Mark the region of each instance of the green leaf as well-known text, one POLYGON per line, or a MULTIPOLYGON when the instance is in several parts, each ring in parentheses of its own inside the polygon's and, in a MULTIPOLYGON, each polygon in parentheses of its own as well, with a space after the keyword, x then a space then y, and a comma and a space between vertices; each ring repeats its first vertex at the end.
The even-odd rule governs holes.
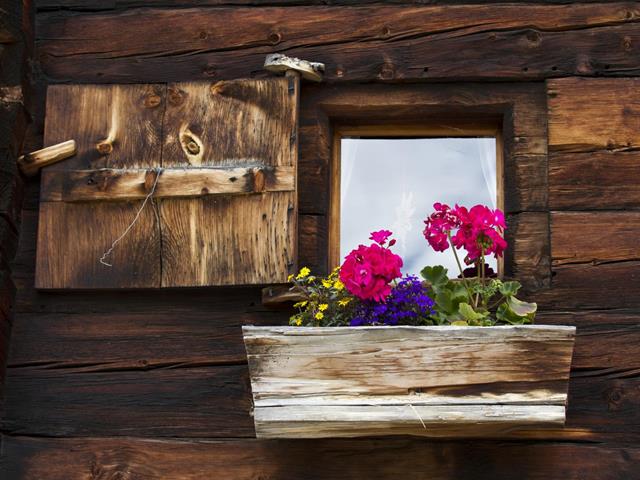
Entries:
POLYGON ((439 265, 435 266, 428 266, 424 268, 421 272, 422 277, 429 282, 432 286, 437 287, 444 286, 448 282, 447 269, 442 266, 439 265))
POLYGON ((511 310, 518 316, 528 316, 536 313, 537 308, 537 304, 533 303, 525 302, 520 300, 515 297, 509 297, 506 302, 511 310))
POLYGON ((508 281, 502 283, 499 288, 501 294, 506 297, 510 297, 515 296, 521 287, 520 283, 516 281, 508 281))
POLYGON ((465 321, 459 320, 457 321, 451 322, 451 325, 454 326, 468 326, 468 323, 465 321))
POLYGON ((454 313, 456 310, 453 303, 451 292, 448 290, 442 290, 436 293, 435 299, 436 305, 442 312, 447 313, 454 313))
POLYGON ((476 312, 470 304, 466 303, 459 303, 459 312, 462 317, 469 322, 476 322, 482 319, 488 315, 488 312, 484 313, 476 312))

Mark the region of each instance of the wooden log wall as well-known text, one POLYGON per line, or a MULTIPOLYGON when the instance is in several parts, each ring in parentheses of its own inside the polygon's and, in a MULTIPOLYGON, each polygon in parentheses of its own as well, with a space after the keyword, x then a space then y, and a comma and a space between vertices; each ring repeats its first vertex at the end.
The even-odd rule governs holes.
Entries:
MULTIPOLYGON (((545 95, 547 114, 538 120, 547 126, 548 141, 536 155, 521 158, 523 169, 548 162, 548 173, 529 188, 506 193, 513 203, 511 225, 517 225, 519 255, 528 254, 550 273, 535 294, 542 310, 538 322, 578 326, 566 427, 494 441, 433 441, 418 439, 379 439, 278 442, 255 440, 241 325, 284 325, 289 312, 262 308, 259 288, 229 288, 198 290, 41 293, 33 289, 40 178, 27 181, 17 257, 13 265, 13 280, 17 288, 2 430, 2 466, 10 479, 140 478, 329 479, 353 478, 514 479, 640 479, 640 258, 637 238, 640 233, 638 166, 640 155, 640 33, 639 2, 541 1, 503 3, 453 0, 376 2, 281 0, 270 6, 251 0, 37 0, 35 37, 36 125, 27 143, 32 151, 41 147, 45 85, 59 83, 162 82, 260 77, 265 54, 277 51, 328 64, 324 91, 401 85, 468 84, 479 90, 534 83, 545 95)), ((302 86, 303 106, 300 145, 300 251, 304 262, 316 267, 326 264, 327 196, 307 193, 328 184, 327 153, 332 139, 316 133, 324 131, 302 86)), ((15 174, 2 191, 1 224, 17 214, 5 215, 5 192, 14 190, 15 174)), ((15 231, 2 246, 17 244, 15 231)), ((19 123, 2 121, 3 130, 19 123)))

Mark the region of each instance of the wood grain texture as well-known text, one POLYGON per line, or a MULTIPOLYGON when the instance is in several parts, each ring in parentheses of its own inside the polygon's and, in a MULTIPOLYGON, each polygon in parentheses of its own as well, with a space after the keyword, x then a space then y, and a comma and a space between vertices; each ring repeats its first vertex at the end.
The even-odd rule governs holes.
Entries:
POLYGON ((574 152, 596 150, 628 150, 640 148, 640 140, 637 133, 640 129, 640 79, 602 79, 570 78, 566 79, 551 80, 547 83, 549 98, 549 149, 555 151, 570 151, 574 152))
MULTIPOLYGON (((158 287, 160 283, 160 228, 153 205, 145 208, 136 224, 114 251, 109 261, 113 266, 109 267, 98 262, 102 255, 129 225, 141 205, 141 201, 120 204, 76 205, 45 202, 41 205, 38 238, 36 284, 37 288, 99 288, 158 287)), ((162 107, 165 87, 156 85, 104 86, 74 86, 50 86, 47 98, 47 119, 44 139, 46 144, 53 144, 72 138, 76 140, 78 155, 63 162, 46 167, 43 176, 48 171, 66 172, 77 169, 114 168, 147 168, 155 166, 161 155, 162 107)))
POLYGON ((31 431, 43 436, 55 432, 56 436, 128 435, 132 432, 147 437, 210 437, 253 436, 253 423, 249 415, 250 399, 246 367, 230 365, 213 368, 200 367, 186 368, 152 368, 140 371, 132 370, 70 373, 60 369, 30 371, 26 369, 13 369, 7 377, 4 414, 1 422, 3 433, 24 434, 31 431))
POLYGON ((208 480, 212 478, 298 480, 303 477, 312 480, 344 480, 358 478, 396 479, 401 471, 408 480, 421 480, 427 477, 434 480, 458 479, 462 480, 479 479, 512 480, 515 471, 528 480, 636 480, 640 449, 633 446, 591 445, 534 442, 512 443, 482 441, 464 442, 434 442, 429 440, 396 438, 359 440, 233 441, 194 441, 97 438, 65 439, 14 437, 4 436, 3 441, 3 462, 9 477, 22 480, 82 480, 93 478, 141 477, 151 479, 180 478, 186 480, 208 480))
POLYGON ((553 265, 561 265, 587 263, 594 265, 610 262, 623 261, 634 261, 640 259, 640 246, 638 239, 640 232, 640 213, 636 212, 552 212, 551 217, 551 248, 553 260, 553 265), (581 232, 578 236, 575 232, 581 232))
POLYGON ((231 79, 261 72, 265 53, 286 51, 297 57, 322 62, 329 66, 325 78, 330 81, 382 81, 448 79, 535 79, 571 75, 631 75, 640 71, 636 56, 629 53, 638 36, 636 3, 581 5, 516 5, 398 6, 262 8, 149 9, 140 14, 135 10, 84 14, 38 14, 40 60, 46 74, 58 80, 73 78, 91 82, 180 81, 191 79, 231 79))
MULTIPOLYGON (((640 204, 640 184, 637 179, 640 160, 640 153, 636 151, 601 150, 583 153, 555 152, 549 156, 549 207, 555 210, 597 210, 638 208, 640 204)), ((600 124, 600 119, 594 121, 600 124)), ((601 120, 606 123, 607 119, 601 120)))
POLYGON ((18 160, 18 164, 23 174, 29 176, 34 175, 42 168, 46 166, 68 158, 76 154, 76 147, 75 140, 68 140, 68 141, 49 146, 37 151, 21 156, 18 160))
POLYGON ((78 170, 63 172, 48 172, 43 175, 41 201, 46 202, 58 201, 71 202, 138 200, 145 198, 153 189, 153 198, 188 197, 203 197, 211 195, 225 195, 248 194, 279 191, 295 191, 294 167, 267 167, 253 166, 251 167, 225 167, 171 168, 159 170, 151 169, 118 169, 78 170), (155 180, 159 174, 157 185, 155 180))
MULTIPOLYGON (((297 244, 297 196, 295 191, 259 195, 214 198, 161 200, 160 213, 163 229, 163 286, 235 285, 284 282, 295 267, 297 244)), ((237 166, 239 159, 251 158, 268 167, 289 168, 294 173, 297 160, 297 137, 298 79, 282 78, 273 80, 182 84, 169 86, 169 103, 165 117, 163 167, 237 166), (189 151, 191 143, 197 147, 189 151)))
POLYGON ((448 327, 366 327, 354 329, 336 328, 242 327, 251 377, 256 433, 259 438, 318 438, 336 436, 355 437, 359 436, 405 434, 432 436, 496 436, 525 426, 563 424, 566 395, 575 329, 571 327, 529 327, 464 328, 448 327))

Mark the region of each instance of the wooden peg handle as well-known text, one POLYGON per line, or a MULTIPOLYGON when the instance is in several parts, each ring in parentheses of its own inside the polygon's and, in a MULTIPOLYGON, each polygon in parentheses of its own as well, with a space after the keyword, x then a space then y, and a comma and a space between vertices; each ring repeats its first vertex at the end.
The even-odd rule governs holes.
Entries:
POLYGON ((25 176, 31 176, 36 175, 41 168, 68 158, 76 154, 76 144, 75 140, 69 140, 64 142, 41 149, 28 154, 22 155, 18 160, 18 166, 25 176))

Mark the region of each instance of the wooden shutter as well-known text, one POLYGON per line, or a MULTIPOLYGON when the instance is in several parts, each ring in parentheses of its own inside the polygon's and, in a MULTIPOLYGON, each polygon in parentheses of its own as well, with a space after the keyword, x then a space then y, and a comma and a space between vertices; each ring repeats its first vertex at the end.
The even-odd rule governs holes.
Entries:
POLYGON ((281 283, 294 270, 296 257, 297 194, 296 190, 298 79, 288 77, 263 80, 243 80, 214 83, 182 83, 163 85, 51 86, 48 91, 45 136, 45 145, 75 138, 79 155, 43 170, 42 179, 36 278, 37 288, 140 288, 281 283), (115 247, 106 267, 99 260, 132 221, 159 174, 154 194, 127 235, 115 247))

